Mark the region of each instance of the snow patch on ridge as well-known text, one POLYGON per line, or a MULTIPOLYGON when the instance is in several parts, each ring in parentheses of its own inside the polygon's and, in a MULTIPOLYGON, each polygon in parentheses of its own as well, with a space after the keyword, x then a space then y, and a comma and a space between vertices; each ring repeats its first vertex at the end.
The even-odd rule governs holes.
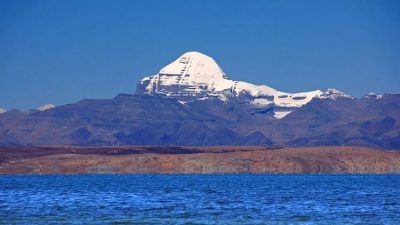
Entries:
POLYGON ((383 95, 373 93, 369 93, 361 98, 366 99, 379 99, 383 97, 383 95))
POLYGON ((281 119, 292 112, 293 111, 274 111, 274 117, 277 119, 281 119))
POLYGON ((7 112, 7 110, 3 108, 0 108, 0 114, 3 113, 7 112))
POLYGON ((320 95, 319 98, 329 98, 335 100, 338 98, 355 98, 342 92, 338 90, 331 88, 329 89, 327 89, 327 91, 320 95))
POLYGON ((55 107, 55 105, 51 104, 46 104, 41 106, 37 108, 35 109, 39 111, 44 111, 55 107))

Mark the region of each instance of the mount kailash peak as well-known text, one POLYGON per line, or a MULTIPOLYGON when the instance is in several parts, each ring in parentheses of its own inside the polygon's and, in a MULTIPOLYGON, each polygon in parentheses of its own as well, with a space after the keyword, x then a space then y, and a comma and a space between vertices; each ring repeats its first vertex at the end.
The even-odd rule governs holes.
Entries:
POLYGON ((232 101, 238 101, 249 104, 255 108, 272 108, 273 113, 272 116, 279 119, 282 118, 294 110, 308 103, 314 98, 323 98, 352 97, 334 89, 329 89, 325 92, 318 90, 306 92, 294 93, 288 93, 277 90, 265 85, 257 85, 241 81, 230 80, 214 59, 204 54, 193 51, 191 52, 186 52, 174 61, 163 68, 155 75, 143 78, 137 86, 136 94, 143 95, 155 95, 175 98, 184 104, 191 101, 218 99, 225 102, 232 101))

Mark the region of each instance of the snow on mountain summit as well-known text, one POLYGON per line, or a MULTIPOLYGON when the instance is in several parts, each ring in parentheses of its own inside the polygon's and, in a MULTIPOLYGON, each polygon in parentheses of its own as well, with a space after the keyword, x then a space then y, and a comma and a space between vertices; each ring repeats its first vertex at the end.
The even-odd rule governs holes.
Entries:
POLYGON ((278 107, 280 112, 274 110, 274 114, 275 118, 282 118, 295 109, 306 104, 314 98, 324 95, 323 91, 317 90, 308 92, 294 93, 288 93, 279 91, 265 85, 257 85, 241 81, 230 80, 214 59, 201 53, 192 51, 193 52, 186 52, 174 61, 163 68, 155 75, 143 78, 137 86, 136 94, 155 95, 173 97, 184 103, 189 101, 202 100, 217 98, 224 101, 228 101, 231 99, 239 99, 242 101, 246 101, 255 107, 278 107))
POLYGON ((7 112, 7 110, 3 108, 0 107, 0 114, 3 113, 7 112))
MULTIPOLYGON (((201 53, 197 52, 187 52, 173 62, 161 69, 159 74, 180 74, 179 81, 178 79, 179 84, 204 84, 208 85, 208 89, 211 90, 218 89, 218 84, 223 83, 228 79, 223 71, 215 61, 210 57, 201 53)), ((177 81, 172 80, 172 84, 177 81)))
POLYGON ((231 85, 231 81, 227 79, 226 75, 215 61, 215 60, 208 56, 198 52, 187 52, 168 65, 161 69, 159 73, 153 76, 142 79, 141 83, 148 81, 150 81, 145 90, 148 93, 164 93, 168 95, 170 91, 164 89, 165 86, 175 86, 182 87, 193 90, 193 92, 210 91, 220 91, 231 85))

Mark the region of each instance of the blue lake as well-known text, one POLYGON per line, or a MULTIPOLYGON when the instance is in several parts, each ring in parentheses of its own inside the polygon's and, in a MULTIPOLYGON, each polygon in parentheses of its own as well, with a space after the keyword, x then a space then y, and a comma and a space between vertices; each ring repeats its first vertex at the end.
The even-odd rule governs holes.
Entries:
POLYGON ((0 176, 0 224, 400 224, 400 175, 52 175, 46 176, 32 175, 6 176, 0 176))

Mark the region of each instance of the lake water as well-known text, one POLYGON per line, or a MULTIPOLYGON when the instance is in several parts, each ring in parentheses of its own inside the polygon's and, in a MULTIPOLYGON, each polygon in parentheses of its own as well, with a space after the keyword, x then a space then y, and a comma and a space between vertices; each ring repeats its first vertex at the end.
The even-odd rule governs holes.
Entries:
POLYGON ((0 224, 400 224, 400 175, 60 175, 38 176, 33 175, 21 176, 0 176, 0 224))

